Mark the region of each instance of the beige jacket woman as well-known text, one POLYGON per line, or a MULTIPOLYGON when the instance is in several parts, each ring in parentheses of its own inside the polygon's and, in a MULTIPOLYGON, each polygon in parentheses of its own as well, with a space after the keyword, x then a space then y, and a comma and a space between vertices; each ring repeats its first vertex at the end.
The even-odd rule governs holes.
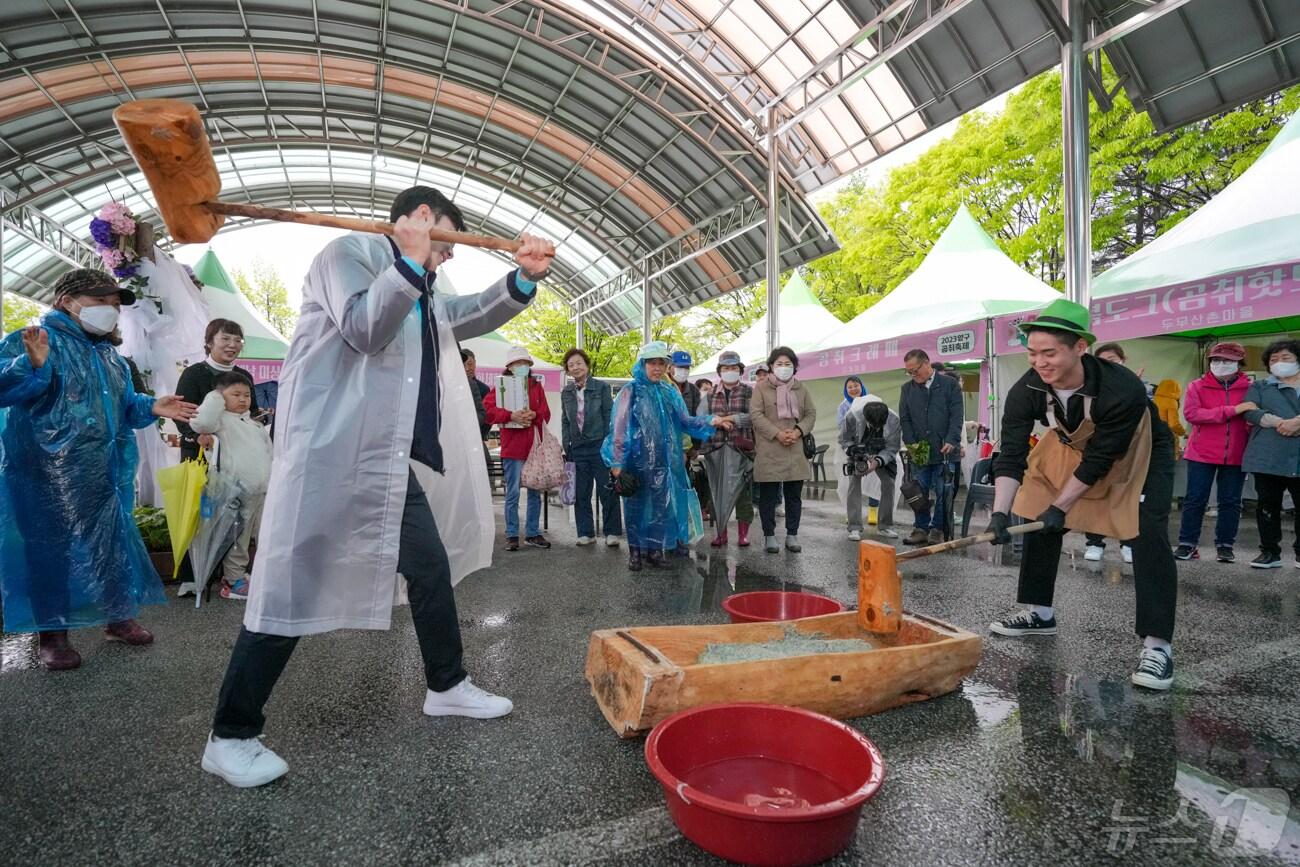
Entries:
POLYGON ((809 464, 803 453, 802 440, 796 440, 791 446, 784 446, 777 439, 778 432, 798 428, 801 436, 812 432, 816 418, 816 411, 810 394, 796 376, 789 384, 799 403, 799 419, 777 419, 777 388, 780 383, 772 376, 754 387, 750 410, 750 416, 755 436, 754 481, 759 482, 776 482, 806 480, 810 478, 809 464))

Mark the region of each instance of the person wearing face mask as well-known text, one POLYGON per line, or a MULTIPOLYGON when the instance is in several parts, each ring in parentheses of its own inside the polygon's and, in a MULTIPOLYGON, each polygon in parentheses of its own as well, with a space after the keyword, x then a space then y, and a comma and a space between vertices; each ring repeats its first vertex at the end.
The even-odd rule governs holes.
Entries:
MULTIPOLYGON (((729 446, 752 459, 755 450, 750 414, 753 389, 742 382, 744 366, 738 352, 725 351, 720 354, 716 370, 719 377, 719 384, 713 393, 706 413, 731 419, 732 428, 718 428, 713 433, 709 444, 712 450, 729 446)), ((741 547, 749 547, 749 532, 753 519, 753 483, 745 483, 736 499, 735 512, 738 528, 737 545, 741 547)), ((728 526, 718 525, 711 547, 725 547, 728 542, 728 526)))
POLYGON ((602 515, 606 547, 618 547, 622 528, 621 511, 617 496, 608 487, 609 471, 600 457, 600 447, 607 435, 612 404, 612 390, 608 384, 591 376, 589 356, 583 349, 571 348, 563 357, 563 366, 573 381, 565 386, 561 394, 562 416, 562 443, 566 460, 575 464, 575 497, 574 510, 578 546, 594 545, 596 540, 592 504, 593 486, 602 515))
MULTIPOLYGON (((177 393, 186 401, 199 405, 213 389, 216 377, 221 373, 232 372, 246 380, 254 398, 249 411, 252 418, 258 419, 260 411, 256 399, 253 376, 247 371, 234 363, 244 349, 244 332, 241 325, 233 320, 217 318, 210 321, 205 329, 204 346, 207 356, 203 361, 188 366, 181 372, 177 385, 177 393)), ((181 438, 181 460, 197 459, 201 448, 210 447, 213 443, 212 435, 197 433, 188 423, 177 423, 181 438)))
POLYGON ((1177 560, 1199 559, 1198 546, 1203 518, 1211 490, 1217 485, 1218 512, 1215 529, 1215 547, 1218 562, 1229 563, 1235 561, 1234 546, 1239 524, 1244 476, 1241 466, 1247 439, 1247 424, 1244 414, 1255 407, 1244 398, 1251 383, 1244 373, 1246 351, 1240 343, 1221 342, 1212 347, 1208 355, 1209 372, 1187 386, 1184 413, 1192 429, 1184 455, 1187 468, 1187 490, 1183 501, 1178 543, 1174 555, 1177 560))
POLYGON ((785 505, 786 550, 796 553, 802 550, 797 538, 801 515, 803 482, 810 478, 809 462, 804 453, 802 438, 812 431, 816 418, 816 410, 810 393, 796 377, 799 357, 789 347, 778 347, 771 352, 768 359, 771 375, 755 388, 751 409, 751 421, 755 434, 756 450, 754 476, 759 485, 760 501, 759 506, 767 553, 779 553, 775 526, 778 491, 783 496, 785 505))
POLYGON ((695 413, 697 415, 707 414, 715 387, 712 381, 707 379, 703 379, 696 383, 701 396, 700 404, 695 413))
MULTIPOLYGON (((528 409, 511 411, 499 407, 495 389, 490 391, 483 402, 487 423, 501 425, 501 459, 505 493, 506 547, 508 551, 519 551, 518 508, 523 467, 541 431, 551 416, 542 383, 531 375, 533 359, 523 346, 512 346, 507 351, 505 363, 510 375, 528 382, 528 409)), ((529 547, 549 550, 551 543, 541 534, 540 523, 543 492, 528 489, 527 495, 526 518, 524 544, 529 547)))
MULTIPOLYGON (((1284 339, 1269 344, 1261 359, 1270 376, 1250 384, 1245 397, 1245 418, 1251 429, 1242 464, 1242 470, 1253 474, 1258 499, 1256 513, 1260 537, 1260 554, 1249 564, 1255 568, 1279 568, 1282 564, 1281 557, 1283 496, 1289 491, 1293 502, 1300 508, 1300 340, 1284 339)), ((1300 535, 1296 535, 1293 542, 1296 566, 1300 568, 1300 535)))
POLYGON ((82 659, 69 643, 68 630, 103 625, 106 638, 134 645, 149 645, 154 637, 136 621, 140 605, 165 603, 161 582, 150 560, 132 515, 137 454, 135 430, 152 426, 160 416, 187 422, 198 407, 174 395, 156 399, 134 391, 128 366, 111 343, 121 305, 135 303, 134 292, 120 288, 108 273, 80 268, 63 275, 54 286, 54 305, 38 325, 10 334, 0 342, 0 529, 0 583, 6 632, 38 632, 38 659, 50 670, 77 669, 82 659))
POLYGON ((713 428, 730 426, 730 419, 713 415, 698 417, 689 413, 679 390, 667 381, 666 373, 670 365, 668 347, 663 341, 653 341, 640 348, 632 377, 615 398, 609 431, 600 453, 620 489, 626 491, 622 477, 626 473, 634 490, 623 498, 630 571, 640 571, 644 564, 654 568, 670 568, 664 554, 695 542, 696 525, 703 529, 696 498, 687 478, 682 444, 684 436, 710 438, 713 428))

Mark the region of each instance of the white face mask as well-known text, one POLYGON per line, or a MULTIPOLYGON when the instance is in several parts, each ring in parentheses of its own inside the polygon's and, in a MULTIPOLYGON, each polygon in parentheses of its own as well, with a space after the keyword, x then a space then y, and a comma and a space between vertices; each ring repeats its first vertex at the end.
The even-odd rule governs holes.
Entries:
POLYGON ((510 370, 513 375, 518 378, 526 378, 530 372, 530 365, 524 364, 518 364, 511 367, 510 370))
POLYGON ((1291 361, 1287 362, 1275 362, 1270 367, 1270 372, 1276 377, 1280 379, 1286 379, 1294 376, 1300 372, 1300 362, 1291 361))
POLYGON ((729 384, 735 384, 740 380, 741 374, 737 371, 729 371, 721 372, 721 378, 724 383, 729 384))
POLYGON ((1233 361, 1227 361, 1213 360, 1210 364, 1210 369, 1213 375, 1217 377, 1224 378, 1231 376, 1237 373, 1239 369, 1238 363, 1233 361))
POLYGON ((75 314, 84 330, 90 334, 100 336, 112 333, 118 321, 120 312, 117 307, 110 305, 87 307, 78 304, 78 309, 75 314))
POLYGON ((689 368, 675 367, 672 372, 672 376, 675 381, 679 383, 683 383, 686 382, 689 375, 689 368))
POLYGON ((793 377, 795 372, 793 366, 777 366, 773 368, 773 372, 776 377, 783 382, 789 381, 793 377))

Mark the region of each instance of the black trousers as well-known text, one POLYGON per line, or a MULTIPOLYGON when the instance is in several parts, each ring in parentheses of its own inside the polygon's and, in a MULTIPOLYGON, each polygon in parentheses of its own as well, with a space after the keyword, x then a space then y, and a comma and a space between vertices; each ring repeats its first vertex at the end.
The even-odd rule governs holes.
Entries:
MULTIPOLYGON (((463 650, 447 555, 427 500, 413 473, 410 474, 401 528, 398 571, 405 575, 414 624, 425 668, 426 685, 433 691, 445 691, 464 681, 463 650)), ((254 632, 241 628, 219 695, 212 731, 216 737, 248 739, 261 734, 265 720, 263 710, 299 639, 254 632)))
MULTIPOLYGON (((1271 554, 1280 557, 1283 537, 1282 523, 1283 497, 1288 490, 1300 510, 1300 477, 1289 477, 1258 473, 1253 473, 1258 498, 1256 515, 1260 537, 1260 553, 1271 554)), ((1294 538, 1294 550, 1300 559, 1300 534, 1294 538)))
POLYGON ((779 482, 758 482, 759 494, 759 510, 764 536, 775 536, 776 520, 776 509, 784 497, 785 519, 785 527, 788 537, 797 535, 801 517, 803 480, 779 482))
MULTIPOLYGON (((1139 506, 1139 534, 1132 542, 1136 597, 1136 633, 1143 638, 1149 636, 1171 641, 1174 628, 1177 588, 1177 569, 1168 538, 1168 525, 1173 493, 1174 465, 1172 451, 1153 450, 1139 506)), ((1051 606, 1062 547, 1063 535, 1032 533, 1024 536, 1023 553, 1019 576, 1018 600, 1021 604, 1051 606)))

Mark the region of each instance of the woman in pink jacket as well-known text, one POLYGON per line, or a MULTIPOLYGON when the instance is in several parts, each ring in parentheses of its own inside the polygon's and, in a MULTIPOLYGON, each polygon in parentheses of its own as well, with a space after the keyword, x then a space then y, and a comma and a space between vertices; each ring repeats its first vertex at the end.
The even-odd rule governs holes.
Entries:
POLYGON ((1208 354, 1210 371, 1188 385, 1182 410, 1192 429, 1184 456, 1187 462, 1187 491, 1183 502, 1179 541, 1174 556, 1180 560, 1199 559, 1198 547, 1202 521, 1211 490, 1217 480, 1218 514, 1215 531, 1215 545, 1218 562, 1234 562, 1233 547, 1238 529, 1244 476, 1241 467, 1247 440, 1247 424, 1243 414, 1254 406, 1243 401, 1250 382, 1244 373, 1245 349, 1238 342, 1220 342, 1208 354))

